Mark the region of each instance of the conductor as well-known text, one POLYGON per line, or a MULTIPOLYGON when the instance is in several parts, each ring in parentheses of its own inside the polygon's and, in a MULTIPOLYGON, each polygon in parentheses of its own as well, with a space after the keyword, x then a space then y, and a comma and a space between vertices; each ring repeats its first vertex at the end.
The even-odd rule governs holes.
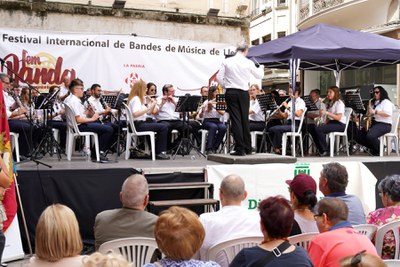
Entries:
POLYGON ((222 64, 217 75, 217 80, 219 84, 225 87, 226 91, 225 96, 227 107, 227 112, 229 113, 231 120, 231 128, 235 142, 235 151, 230 155, 241 156, 252 153, 249 123, 249 105, 250 101, 248 91, 250 84, 251 77, 253 76, 257 79, 261 79, 264 75, 264 66, 256 67, 253 61, 246 58, 248 51, 248 47, 246 43, 237 47, 235 55, 226 59, 222 64))

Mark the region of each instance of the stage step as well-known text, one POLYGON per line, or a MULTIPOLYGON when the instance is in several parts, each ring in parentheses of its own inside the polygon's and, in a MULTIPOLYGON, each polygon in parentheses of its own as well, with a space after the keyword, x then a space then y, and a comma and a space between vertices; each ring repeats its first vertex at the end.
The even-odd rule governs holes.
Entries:
POLYGON ((153 211, 155 207, 160 207, 181 206, 212 206, 214 211, 220 210, 219 209, 219 200, 211 199, 180 199, 178 200, 171 200, 153 201, 149 201, 148 209, 150 213, 151 212, 153 211))

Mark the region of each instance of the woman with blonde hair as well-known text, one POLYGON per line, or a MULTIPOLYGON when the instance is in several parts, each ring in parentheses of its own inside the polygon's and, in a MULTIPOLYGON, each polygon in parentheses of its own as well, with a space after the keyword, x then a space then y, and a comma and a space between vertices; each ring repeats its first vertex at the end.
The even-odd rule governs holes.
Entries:
POLYGON ((205 231, 196 214, 188 209, 181 207, 173 206, 161 214, 156 223, 154 233, 158 247, 166 257, 152 264, 146 264, 142 267, 164 267, 171 266, 178 267, 182 266, 203 267, 218 267, 219 265, 212 261, 203 261, 191 259, 201 247, 205 236, 205 231))
POLYGON ((133 118, 135 127, 137 132, 148 131, 152 131, 156 132, 156 159, 169 159, 168 155, 165 155, 167 148, 167 144, 168 128, 166 125, 156 122, 152 117, 153 112, 156 108, 156 99, 150 99, 150 102, 146 102, 145 99, 147 88, 146 84, 143 80, 138 80, 132 87, 128 99, 128 105, 132 113, 133 118))
POLYGON ((45 209, 41 215, 36 226, 35 249, 35 256, 31 258, 28 267, 68 267, 81 266, 82 262, 82 256, 80 256, 83 246, 79 231, 79 226, 74 212, 66 206, 61 204, 53 204, 45 209))
POLYGON ((325 116, 328 120, 324 124, 315 128, 315 132, 310 132, 319 151, 320 156, 328 156, 328 145, 326 139, 326 135, 332 132, 342 132, 345 130, 346 118, 344 114, 345 112, 345 105, 340 98, 340 89, 336 86, 330 86, 328 89, 326 98, 328 102, 326 110, 321 110, 320 113, 321 116, 325 116))

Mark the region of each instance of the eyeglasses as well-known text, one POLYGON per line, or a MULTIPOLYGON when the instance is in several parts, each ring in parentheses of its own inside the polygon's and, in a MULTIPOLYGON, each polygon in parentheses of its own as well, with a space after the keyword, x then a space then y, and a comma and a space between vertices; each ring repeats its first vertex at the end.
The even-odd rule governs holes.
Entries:
POLYGON ((379 94, 381 92, 379 91, 374 91, 373 93, 375 94, 379 94))
POLYGON ((324 213, 320 213, 318 214, 314 214, 314 220, 317 220, 317 218, 322 216, 324 213))
POLYGON ((351 260, 350 264, 352 264, 349 266, 357 266, 360 262, 361 264, 362 256, 366 251, 367 250, 364 250, 354 255, 351 260))

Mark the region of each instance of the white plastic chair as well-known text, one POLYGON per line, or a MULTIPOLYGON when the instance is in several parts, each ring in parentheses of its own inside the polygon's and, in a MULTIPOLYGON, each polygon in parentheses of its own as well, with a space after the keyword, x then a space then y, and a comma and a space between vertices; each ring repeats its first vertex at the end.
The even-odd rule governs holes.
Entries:
POLYGON ((67 157, 68 161, 70 161, 72 156, 72 152, 74 148, 74 145, 76 137, 80 136, 84 136, 85 138, 85 147, 89 147, 90 145, 90 137, 92 137, 94 142, 96 155, 96 160, 100 162, 100 156, 98 136, 97 133, 93 132, 81 132, 78 127, 78 125, 76 121, 75 114, 71 107, 67 104, 65 104, 65 110, 67 122, 67 128, 66 147, 67 157))
POLYGON ((370 224, 360 224, 358 225, 353 225, 353 229, 364 235, 366 235, 371 241, 375 235, 378 228, 376 225, 370 224))
POLYGON ((398 145, 399 145, 398 133, 398 129, 400 118, 399 119, 400 111, 400 110, 396 109, 398 110, 393 111, 392 116, 392 127, 390 132, 380 137, 379 136, 380 146, 380 156, 382 157, 384 153, 384 146, 386 142, 387 148, 387 155, 390 155, 391 151, 391 140, 389 139, 393 138, 395 139, 396 153, 398 157, 399 155, 399 149, 398 145))
MULTIPOLYGON (((127 136, 125 156, 125 159, 128 160, 130 155, 130 148, 132 143, 132 139, 134 139, 134 143, 137 144, 137 137, 142 136, 149 136, 150 138, 150 144, 152 160, 154 161, 156 159, 155 150, 155 134, 157 134, 153 131, 144 131, 138 132, 135 127, 133 115, 129 107, 129 106, 124 103, 123 104, 123 105, 126 111, 127 121, 127 122, 130 126, 129 128, 128 126, 127 136)), ((146 147, 147 146, 147 142, 145 142, 146 147)))
POLYGON ((150 263, 152 259, 154 253, 158 248, 155 238, 135 237, 130 238, 123 238, 110 241, 103 243, 99 248, 99 253, 106 254, 110 252, 120 254, 129 262, 134 264, 134 266, 140 267, 147 263, 150 263))
POLYGON ((214 245, 208 249, 205 260, 210 260, 215 261, 221 265, 221 266, 225 266, 229 265, 234 258, 243 248, 247 248, 256 246, 264 240, 264 236, 252 236, 248 237, 243 237, 225 241, 214 245))
POLYGON ((400 267, 400 260, 383 260, 383 261, 386 265, 388 267, 400 267))
POLYGON ((20 162, 20 156, 18 138, 19 140, 19 134, 14 132, 10 132, 10 135, 11 147, 13 151, 15 148, 16 162, 20 162))
POLYGON ((293 132, 287 132, 283 133, 282 140, 282 155, 285 156, 286 154, 286 149, 287 139, 288 137, 292 137, 292 156, 295 157, 296 155, 296 142, 295 144, 296 137, 298 137, 300 146, 301 154, 302 158, 304 156, 303 151, 302 132, 302 126, 307 109, 308 108, 304 108, 303 112, 300 118, 300 122, 297 131, 293 132))
POLYGON ((377 230, 375 238, 375 245, 377 252, 379 256, 382 255, 383 242, 385 234, 390 231, 394 232, 393 233, 395 244, 395 255, 394 259, 400 259, 399 251, 400 241, 399 229, 400 225, 400 220, 398 221, 394 221, 381 226, 377 230))
POLYGON ((318 232, 313 232, 311 233, 305 233, 292 236, 288 237, 288 239, 289 243, 293 245, 297 245, 302 247, 306 250, 308 250, 309 245, 311 241, 314 237, 315 236, 319 234, 318 232))
POLYGON ((347 135, 347 129, 349 124, 350 118, 350 116, 352 112, 352 108, 350 108, 346 107, 343 116, 347 117, 346 118, 345 127, 344 131, 340 132, 333 132, 329 133, 330 147, 330 157, 334 157, 335 143, 336 140, 336 149, 337 153, 339 150, 340 138, 341 136, 344 143, 345 143, 347 154, 348 157, 349 155, 349 147, 347 135))

